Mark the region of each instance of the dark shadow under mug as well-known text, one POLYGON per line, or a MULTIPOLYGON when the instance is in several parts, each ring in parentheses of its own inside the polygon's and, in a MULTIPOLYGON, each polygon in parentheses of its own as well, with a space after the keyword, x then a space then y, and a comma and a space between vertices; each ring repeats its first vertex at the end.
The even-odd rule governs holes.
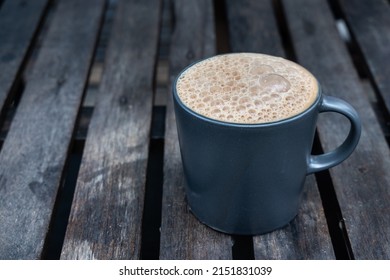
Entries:
POLYGON ((266 233, 285 226, 297 215, 303 190, 305 178, 308 174, 330 168, 342 162, 353 152, 359 140, 361 132, 361 123, 357 113, 351 105, 341 99, 324 95, 319 85, 317 98, 313 104, 303 112, 290 118, 270 123, 252 124, 229 123, 208 118, 193 111, 182 103, 176 91, 177 78, 173 85, 173 95, 176 120, 185 179, 185 190, 189 206, 194 215, 203 223, 216 230, 231 234, 254 235, 266 233), (320 155, 311 155, 317 119, 320 112, 337 112, 347 117, 351 124, 349 134, 343 143, 333 151, 320 155))

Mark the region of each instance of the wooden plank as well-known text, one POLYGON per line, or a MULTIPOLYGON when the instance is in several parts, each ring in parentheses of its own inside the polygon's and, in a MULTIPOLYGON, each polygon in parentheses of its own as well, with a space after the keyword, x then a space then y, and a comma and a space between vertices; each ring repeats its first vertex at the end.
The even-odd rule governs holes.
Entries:
POLYGON ((49 0, 39 0, 35 1, 7 1, 3 3, 0 12, 0 70, 0 111, 2 111, 12 87, 16 81, 19 72, 24 61, 39 25, 45 12, 49 0))
POLYGON ((102 14, 104 1, 97 1, 93 0, 85 1, 67 0, 59 3, 45 39, 27 84, 7 137, 0 153, 0 222, 1 226, 0 237, 0 259, 36 259, 41 256, 57 192, 59 186, 77 115, 88 74, 102 14))
MULTIPOLYGON (((300 210, 296 218, 285 228, 263 235, 253 237, 255 258, 258 259, 331 259, 335 258, 317 185, 314 176, 309 176, 306 181, 304 193, 300 210)), ((253 1, 249 0, 237 2, 232 0, 227 0, 227 8, 230 34, 229 32, 231 48, 233 52, 245 51, 265 53, 278 56, 285 56, 285 52, 283 48, 276 21, 273 10, 272 1, 253 1)))
MULTIPOLYGON (((183 187, 184 181, 172 101, 172 97, 169 93, 167 109, 164 157, 164 176, 161 231, 160 254, 160 259, 230 259, 232 255, 232 241, 230 236, 215 231, 200 223, 188 210, 183 187)), ((170 59, 171 81, 188 64, 203 57, 214 55, 216 50, 212 1, 185 1, 173 1, 175 24, 171 42, 170 59)))
MULTIPOLYGON (((293 42, 299 62, 313 72, 322 84, 324 93, 345 99, 355 107, 361 117, 363 130, 359 145, 351 157, 343 163, 331 169, 330 172, 344 218, 354 256, 358 259, 390 259, 390 221, 387 214, 390 206, 390 194, 389 190, 390 182, 390 153, 382 132, 372 109, 344 44, 340 38, 336 29, 334 19, 326 2, 321 0, 299 0, 297 1, 283 1, 293 42)), ((320 119, 318 128, 321 140, 325 150, 330 150, 344 139, 346 132, 349 128, 348 123, 340 121, 335 114, 329 114, 320 119)))
POLYGON ((254 250, 256 259, 311 259, 317 260, 322 259, 334 259, 335 257, 327 226, 321 201, 314 176, 312 175, 307 177, 301 205, 300 209, 296 218, 292 221, 284 228, 267 234, 254 237, 254 250))
POLYGON ((274 14, 272 0, 259 1, 247 0, 242 1, 226 0, 226 6, 228 19, 230 47, 232 52, 259 52, 277 56, 285 56, 280 35, 279 35, 277 23, 274 14))
POLYGON ((153 95, 153 77, 157 50, 160 10, 160 2, 152 0, 143 1, 119 1, 108 50, 102 82, 99 90, 97 102, 90 125, 78 178, 70 217, 61 257, 63 259, 140 259, 141 232, 150 131, 153 95))
POLYGON ((385 103, 388 112, 390 112, 390 25, 390 6, 388 2, 384 1, 365 1, 354 0, 350 1, 339 1, 345 15, 349 26, 353 33, 354 37, 358 43, 368 65, 371 75, 379 90, 385 103))

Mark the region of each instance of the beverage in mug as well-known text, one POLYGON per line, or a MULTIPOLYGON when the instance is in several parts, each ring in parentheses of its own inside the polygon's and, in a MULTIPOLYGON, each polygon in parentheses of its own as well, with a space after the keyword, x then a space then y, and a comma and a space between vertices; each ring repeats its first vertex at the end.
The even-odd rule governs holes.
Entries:
POLYGON ((187 107, 204 116, 213 119, 227 122, 242 123, 263 123, 277 121, 291 117, 304 111, 313 104, 317 97, 318 89, 316 79, 304 68, 292 62, 279 57, 274 57, 261 54, 231 54, 213 57, 196 64, 180 75, 176 86, 179 97, 187 107))
POLYGON ((263 54, 247 53, 237 53, 214 56, 196 63, 183 70, 174 82, 173 93, 178 133, 186 183, 186 193, 190 208, 200 221, 217 230, 233 234, 262 234, 284 226, 295 217, 298 211, 303 186, 306 175, 335 166, 348 157, 354 150, 359 140, 361 128, 360 121, 356 112, 348 103, 340 99, 323 95, 319 84, 314 76, 302 66, 282 58, 263 54), (351 123, 350 132, 343 144, 334 151, 321 155, 314 156, 310 154, 313 141, 318 113, 326 111, 337 112, 347 117, 351 123))

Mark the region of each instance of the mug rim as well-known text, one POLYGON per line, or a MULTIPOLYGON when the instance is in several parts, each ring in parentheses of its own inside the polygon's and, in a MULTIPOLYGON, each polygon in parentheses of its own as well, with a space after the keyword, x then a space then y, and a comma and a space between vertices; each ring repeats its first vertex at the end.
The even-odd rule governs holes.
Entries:
MULTIPOLYGON (((317 96, 314 102, 310 106, 300 113, 287 118, 275 121, 266 122, 258 123, 242 123, 230 122, 214 119, 203 115, 193 110, 183 103, 178 95, 176 86, 179 79, 183 73, 196 64, 213 57, 232 54, 241 54, 239 53, 229 53, 225 54, 220 54, 204 58, 194 62, 190 64, 182 70, 179 73, 175 78, 172 83, 172 89, 174 98, 179 105, 188 113, 193 116, 204 121, 214 124, 223 126, 245 128, 266 127, 280 125, 286 123, 292 122, 302 117, 312 110, 317 107, 318 104, 322 98, 322 93, 321 86, 317 79, 309 70, 293 61, 288 60, 294 63, 306 70, 306 71, 312 75, 316 82, 317 88, 317 96)), ((254 54, 261 54, 259 53, 251 53, 254 54)), ((263 55, 268 55, 267 53, 263 55)))

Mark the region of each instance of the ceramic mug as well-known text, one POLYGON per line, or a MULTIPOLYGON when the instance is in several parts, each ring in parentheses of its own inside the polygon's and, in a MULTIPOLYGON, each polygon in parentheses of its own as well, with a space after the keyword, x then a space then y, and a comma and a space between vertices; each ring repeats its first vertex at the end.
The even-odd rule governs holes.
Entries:
POLYGON ((200 221, 214 229, 231 234, 254 235, 266 233, 285 226, 297 215, 302 195, 304 182, 307 175, 330 168, 344 161, 354 150, 359 140, 361 132, 361 123, 357 113, 351 105, 341 99, 324 95, 319 84, 317 98, 311 106, 301 113, 290 118, 268 123, 252 124, 243 124, 223 122, 198 114, 186 106, 178 95, 176 86, 179 76, 188 68, 185 68, 173 83, 173 99, 181 154, 185 180, 185 190, 190 210, 200 221), (335 150, 319 155, 311 155, 312 147, 318 115, 323 112, 335 112, 343 115, 351 122, 350 131, 344 142, 335 150))

